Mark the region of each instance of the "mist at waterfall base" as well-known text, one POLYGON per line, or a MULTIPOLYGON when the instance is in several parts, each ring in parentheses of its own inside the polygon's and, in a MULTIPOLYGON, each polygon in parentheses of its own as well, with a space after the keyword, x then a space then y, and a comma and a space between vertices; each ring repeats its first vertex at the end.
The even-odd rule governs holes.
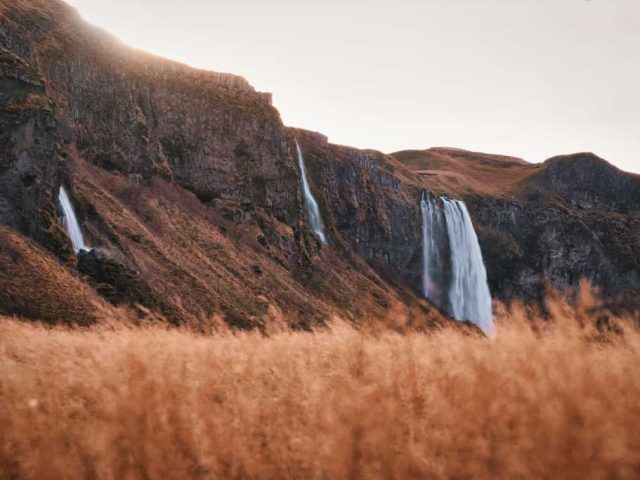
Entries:
POLYGON ((457 320, 467 320, 475 324, 488 335, 493 336, 494 332, 491 298, 487 280, 487 276, 478 240, 465 204, 461 201, 449 199, 445 197, 440 197, 441 207, 435 198, 423 194, 421 202, 423 237, 423 292, 426 298, 445 310, 457 320))
POLYGON ((70 199, 64 187, 61 185, 59 192, 59 204, 63 214, 62 221, 63 226, 68 236, 72 243, 73 248, 76 254, 82 251, 88 251, 91 249, 85 244, 82 232, 70 199))
POLYGON ((328 244, 327 240, 324 223, 322 219, 318 204, 310 188, 305 167, 303 153, 297 141, 296 146, 298 162, 301 173, 302 182, 305 206, 307 211, 308 221, 314 234, 324 245, 328 244))

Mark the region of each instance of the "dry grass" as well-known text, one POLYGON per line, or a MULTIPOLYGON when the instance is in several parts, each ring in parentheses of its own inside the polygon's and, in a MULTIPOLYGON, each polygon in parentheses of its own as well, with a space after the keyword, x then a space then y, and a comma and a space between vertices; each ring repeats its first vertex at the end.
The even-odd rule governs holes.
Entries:
POLYGON ((556 301, 551 309, 555 321, 527 323, 521 310, 502 313, 496 341, 449 328, 433 334, 362 333, 342 324, 318 333, 278 333, 268 338, 250 333, 204 336, 159 327, 70 329, 44 327, 0 318, 0 471, 3 478, 548 478, 639 478, 640 470, 640 333, 633 327, 614 328, 617 333, 600 333, 592 327, 594 316, 588 297, 577 310, 556 301))
POLYGON ((488 196, 511 196, 517 194, 529 178, 542 170, 543 164, 530 164, 518 158, 474 152, 451 148, 432 148, 425 150, 409 150, 392 154, 392 156, 412 170, 420 175, 431 191, 447 195, 471 195, 478 194, 488 196))
POLYGON ((110 318, 117 315, 116 311, 98 297, 92 289, 67 269, 48 252, 31 240, 16 233, 0 224, 0 314, 8 312, 15 313, 27 318, 33 318, 51 322, 65 321, 80 324, 89 324, 94 323, 106 317, 110 318))

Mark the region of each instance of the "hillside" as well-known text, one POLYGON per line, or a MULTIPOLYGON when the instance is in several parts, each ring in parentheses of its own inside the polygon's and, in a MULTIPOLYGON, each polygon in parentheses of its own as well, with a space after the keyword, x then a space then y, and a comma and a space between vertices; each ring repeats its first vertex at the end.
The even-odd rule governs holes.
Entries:
POLYGON ((269 94, 256 91, 243 77, 195 69, 133 49, 83 21, 75 10, 59 0, 0 0, 0 313, 56 322, 63 307, 73 312, 64 320, 93 322, 118 314, 141 319, 159 317, 205 330, 221 321, 235 328, 266 328, 275 323, 306 330, 337 317, 351 321, 361 318, 392 320, 395 328, 426 328, 448 322, 446 316, 422 297, 422 216, 419 203, 424 191, 464 198, 470 208, 483 251, 494 298, 538 300, 545 284, 575 288, 583 275, 610 295, 637 299, 640 284, 639 261, 638 179, 585 154, 533 165, 515 158, 438 148, 390 155, 331 144, 323 135, 284 126, 269 94), (304 204, 296 142, 304 154, 310 183, 326 225, 328 244, 324 246, 311 231, 304 204), (68 192, 91 252, 76 255, 63 228, 57 193, 62 185, 68 192))
POLYGON ((528 163, 520 158, 466 151, 461 149, 437 147, 424 150, 408 150, 390 154, 420 176, 430 189, 438 193, 459 196, 474 194, 486 196, 507 196, 515 193, 521 188, 528 178, 540 171, 542 166, 528 163))
POLYGON ((582 277, 600 287, 604 295, 616 305, 637 309, 637 299, 640 292, 640 176, 620 170, 590 152, 554 157, 540 164, 530 164, 520 159, 453 149, 436 148, 422 151, 396 152, 393 156, 422 177, 425 184, 435 192, 464 198, 472 214, 483 252, 493 295, 505 300, 542 298, 548 286, 559 288, 574 287, 582 277))
MULTIPOLYGON (((0 0, 0 220, 13 240, 3 244, 0 311, 54 322, 61 296, 73 294, 57 287, 35 292, 30 285, 81 283, 88 305, 109 304, 133 309, 135 316, 162 315, 174 323, 190 323, 203 328, 221 318, 233 327, 260 328, 275 322, 306 329, 332 318, 392 317, 401 324, 428 326, 443 319, 410 285, 390 284, 350 248, 349 233, 341 231, 339 218, 330 219, 330 247, 321 246, 309 230, 302 202, 300 174, 295 157, 295 132, 285 128, 268 94, 257 92, 242 77, 198 70, 126 47, 107 34, 86 24, 71 7, 58 0, 0 0), (69 193, 88 244, 96 250, 76 257, 62 228, 56 196, 62 184, 69 193), (37 256, 44 268, 27 269, 37 256), (13 241, 23 245, 18 255, 11 249, 13 241)), ((412 188, 400 196, 418 215, 412 188)))

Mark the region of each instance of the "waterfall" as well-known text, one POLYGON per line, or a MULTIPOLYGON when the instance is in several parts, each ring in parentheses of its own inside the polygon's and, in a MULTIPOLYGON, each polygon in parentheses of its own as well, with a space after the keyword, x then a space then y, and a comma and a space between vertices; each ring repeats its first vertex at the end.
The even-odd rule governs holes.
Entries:
POLYGON ((325 232, 325 227, 320 212, 318 204, 311 191, 304 162, 304 158, 300 146, 296 140, 296 145, 298 161, 301 174, 304 198, 309 223, 314 234, 323 244, 328 244, 325 232))
POLYGON ((489 334, 493 332, 491 297, 487 280, 487 275, 479 243, 465 204, 461 201, 442 198, 451 250, 451 267, 452 277, 449 292, 449 298, 454 318, 472 321, 484 331, 489 334))
POLYGON ((448 283, 448 271, 445 267, 445 261, 449 253, 445 250, 448 245, 447 233, 444 215, 441 209, 439 209, 434 199, 423 193, 421 203, 423 243, 423 292, 424 296, 445 310, 449 310, 448 301, 448 291, 445 287, 448 283))
POLYGON ((478 239, 465 204, 461 201, 449 199, 445 197, 441 198, 442 207, 438 206, 436 201, 423 193, 421 204, 423 226, 423 291, 425 296, 457 319, 471 321, 489 335, 493 335, 493 327, 491 297, 487 281, 487 276, 478 239))
POLYGON ((63 214, 62 223, 66 232, 72 243, 73 248, 76 253, 83 251, 89 251, 90 249, 84 242, 84 238, 72 205, 67 193, 63 186, 61 186, 59 192, 59 203, 63 214))

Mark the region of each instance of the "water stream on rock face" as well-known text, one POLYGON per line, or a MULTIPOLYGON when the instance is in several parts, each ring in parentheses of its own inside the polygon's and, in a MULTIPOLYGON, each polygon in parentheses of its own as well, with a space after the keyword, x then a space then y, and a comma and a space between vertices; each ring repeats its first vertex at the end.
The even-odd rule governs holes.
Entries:
POLYGON ((444 215, 442 211, 437 205, 434 199, 423 194, 421 202, 423 245, 423 292, 424 296, 445 310, 449 310, 448 290, 444 288, 449 282, 448 271, 445 267, 445 261, 449 254, 445 247, 449 246, 444 215))
POLYGON ((78 253, 81 251, 89 251, 90 249, 84 242, 84 238, 72 205, 67 193, 63 186, 61 186, 59 192, 59 202, 63 215, 62 222, 66 232, 72 243, 75 252, 78 253))
POLYGON ((299 166, 301 173, 302 182, 305 204, 308 216, 308 221, 315 236, 324 244, 328 244, 326 236, 324 223, 321 216, 318 204, 310 188, 305 167, 303 154, 297 141, 296 143, 297 154, 299 166))
POLYGON ((436 200, 423 193, 421 203, 423 238, 423 292, 426 297, 445 310, 456 319, 471 321, 489 335, 493 335, 494 330, 490 291, 488 285, 486 272, 479 243, 468 212, 464 202, 441 197, 442 207, 438 206, 436 200))

